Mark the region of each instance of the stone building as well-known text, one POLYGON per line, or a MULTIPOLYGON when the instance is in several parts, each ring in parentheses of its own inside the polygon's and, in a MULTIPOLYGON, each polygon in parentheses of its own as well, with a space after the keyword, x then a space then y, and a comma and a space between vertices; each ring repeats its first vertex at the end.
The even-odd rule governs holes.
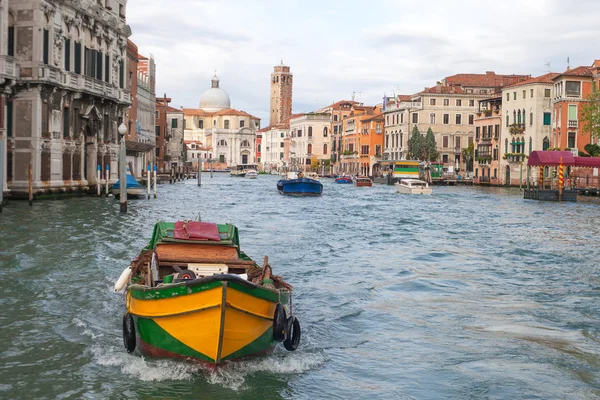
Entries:
POLYGON ((164 96, 156 99, 155 110, 155 127, 156 137, 155 158, 155 162, 159 172, 170 172, 170 157, 167 156, 168 150, 168 146, 171 136, 170 131, 168 131, 168 108, 172 98, 167 98, 165 93, 164 96))
MULTIPOLYGON (((550 73, 526 80, 503 88, 502 93, 502 104, 500 128, 500 139, 497 143, 498 153, 500 164, 498 172, 498 183, 508 185, 517 185, 525 179, 527 168, 527 158, 532 151, 545 150, 551 147, 552 127, 552 95, 554 88, 553 79, 559 74, 555 73, 550 73)), ((539 173, 537 168, 531 168, 532 178, 537 179, 539 173)), ((491 174, 493 180, 495 172, 492 167, 491 174)))
POLYGON ((325 159, 329 159, 329 133, 331 114, 314 112, 296 115, 289 119, 290 139, 290 156, 289 163, 291 169, 307 171, 311 169, 311 162, 314 158, 321 166, 325 159))
POLYGON ((462 161, 462 150, 474 141, 475 127, 474 120, 478 107, 477 100, 489 98, 492 94, 500 93, 502 87, 531 78, 527 75, 498 75, 493 72, 487 72, 483 74, 459 74, 444 78, 433 87, 428 88, 410 97, 410 101, 398 101, 396 107, 386 107, 386 127, 395 124, 395 130, 386 129, 386 136, 385 141, 389 142, 392 133, 401 140, 398 144, 395 158, 405 158, 408 150, 407 144, 415 125, 424 136, 430 127, 435 135, 439 159, 445 166, 463 170, 469 166, 462 161))
POLYGON ((28 189, 28 171, 31 164, 34 193, 57 191, 79 191, 97 183, 96 173, 98 164, 104 170, 105 165, 110 165, 110 181, 116 181, 119 138, 117 127, 125 119, 130 102, 130 87, 125 75, 127 68, 126 39, 132 33, 125 21, 126 0, 113 0, 99 3, 95 1, 31 1, 8 1, 8 55, 14 54, 15 67, 19 72, 6 105, 7 149, 6 159, 8 188, 13 196, 26 196, 28 189))
POLYGON ((262 137, 262 150, 261 155, 262 169, 267 172, 277 171, 285 164, 285 153, 284 149, 285 143, 285 139, 289 134, 289 123, 275 126, 269 126, 258 131, 262 137))
POLYGON ((342 134, 343 122, 352 111, 354 105, 361 105, 363 104, 352 100, 342 100, 318 110, 319 113, 330 113, 329 144, 330 142, 329 150, 331 163, 331 173, 337 174, 337 173, 341 172, 341 156, 343 151, 342 146, 342 134))
POLYGON ((165 160, 167 160, 172 168, 184 166, 187 159, 187 152, 184 140, 184 113, 182 109, 178 109, 168 106, 166 107, 166 122, 167 120, 166 135, 168 142, 166 152, 165 160))
POLYGON ((270 104, 270 121, 269 125, 273 126, 282 124, 292 116, 292 99, 293 75, 290 71, 290 67, 284 65, 282 60, 281 65, 274 67, 274 71, 271 75, 270 104))
POLYGON ((243 111, 230 108, 230 99, 228 94, 219 87, 219 78, 215 75, 211 81, 211 87, 200 96, 200 108, 183 108, 185 121, 184 130, 185 141, 200 143, 212 150, 212 155, 215 159, 214 168, 219 169, 231 168, 241 164, 248 164, 257 163, 256 154, 256 132, 260 127, 260 119, 243 111))
MULTIPOLYGON (((0 4, 0 191, 3 193, 8 193, 7 177, 8 176, 7 165, 7 133, 14 137, 14 121, 12 109, 12 103, 8 106, 6 99, 10 94, 20 73, 15 58, 14 26, 15 16, 14 12, 9 13, 8 1, 2 1, 0 4), (8 115, 4 111, 11 111, 8 115)), ((13 171, 13 164, 11 159, 10 167, 12 177, 13 171)), ((14 141, 10 144, 14 149, 14 141)), ((2 208, 1 199, 0 201, 0 211, 2 208)))
POLYGON ((476 114, 475 122, 474 160, 473 158, 474 183, 496 185, 500 184, 501 180, 500 162, 501 156, 501 150, 500 146, 502 137, 504 133, 502 127, 502 97, 500 93, 492 97, 478 101, 478 110, 476 114))
MULTIPOLYGON (((140 151, 132 155, 128 155, 128 163, 134 158, 133 171, 134 176, 138 176, 144 173, 147 169, 148 164, 154 164, 156 160, 155 150, 157 139, 155 126, 156 110, 156 70, 153 56, 148 57, 138 54, 137 56, 138 62, 137 73, 137 93, 136 98, 137 106, 136 143, 135 148, 140 151)), ((130 148, 135 146, 132 142, 130 148)))

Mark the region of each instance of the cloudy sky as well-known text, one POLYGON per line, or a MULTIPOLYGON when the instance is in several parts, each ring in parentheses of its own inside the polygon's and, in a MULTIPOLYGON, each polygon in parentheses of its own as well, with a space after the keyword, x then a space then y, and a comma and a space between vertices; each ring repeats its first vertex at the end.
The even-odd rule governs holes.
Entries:
POLYGON ((129 0, 127 10, 127 20, 133 31, 132 39, 138 46, 141 54, 154 55, 157 66, 157 96, 165 94, 173 99, 172 106, 197 107, 201 93, 210 87, 210 80, 216 69, 223 89, 230 95, 232 107, 246 111, 261 118, 261 127, 268 126, 270 73, 282 61, 290 66, 294 75, 293 112, 308 112, 342 99, 350 99, 353 93, 365 104, 379 104, 384 94, 413 94, 449 75, 464 73, 540 74, 565 71, 569 57, 571 67, 592 64, 594 59, 600 59, 599 34, 600 0, 506 0, 499 2, 463 0, 376 0, 371 2, 348 0, 177 0, 129 0))

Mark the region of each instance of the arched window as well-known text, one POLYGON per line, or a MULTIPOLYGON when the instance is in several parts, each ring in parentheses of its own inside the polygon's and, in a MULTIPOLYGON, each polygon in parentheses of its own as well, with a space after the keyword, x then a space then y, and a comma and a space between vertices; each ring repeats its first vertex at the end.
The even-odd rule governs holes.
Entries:
POLYGON ((308 155, 312 154, 312 144, 309 143, 307 147, 307 154, 310 154, 308 155))
POLYGON ((227 146, 227 142, 223 139, 219 141, 218 144, 220 146, 227 146))
POLYGON ((510 123, 509 122, 509 114, 507 111, 506 118, 506 127, 509 127, 510 123))
POLYGON ((323 129, 323 136, 326 137, 327 137, 328 133, 328 129, 329 128, 325 127, 323 129))
POLYGON ((523 125, 526 125, 526 112, 524 108, 522 111, 522 121, 523 125))
POLYGON ((308 131, 308 137, 311 138, 312 138, 312 126, 309 126, 308 131))
POLYGON ((521 112, 522 111, 518 110, 517 117, 517 121, 515 121, 516 123, 521 124, 521 112))
POLYGON ((224 123, 224 129, 229 129, 229 120, 225 120, 224 123))
POLYGON ((243 147, 250 147, 250 145, 248 141, 247 140, 243 140, 245 141, 242 141, 240 146, 243 147))
POLYGON ((327 147, 327 144, 323 144, 323 155, 327 155, 327 149, 328 151, 327 147))
POLYGON ((545 137, 543 141, 543 149, 541 150, 547 150, 550 146, 550 142, 548 137, 545 137))

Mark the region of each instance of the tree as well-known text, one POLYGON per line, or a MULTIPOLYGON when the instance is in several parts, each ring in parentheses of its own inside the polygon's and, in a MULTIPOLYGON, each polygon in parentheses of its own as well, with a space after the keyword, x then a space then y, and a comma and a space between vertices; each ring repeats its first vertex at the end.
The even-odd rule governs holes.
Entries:
POLYGON ((313 155, 311 159, 311 170, 314 172, 318 172, 319 161, 315 155, 313 155))
POLYGON ((431 128, 428 128, 428 130, 424 140, 424 144, 423 148, 425 160, 430 162, 437 160, 438 156, 437 146, 436 143, 435 136, 431 128))
POLYGON ((600 146, 597 144, 588 144, 584 147, 585 152, 586 152, 590 155, 588 156, 596 157, 600 156, 600 146))
POLYGON ((580 118, 582 122, 583 133, 590 133, 591 138, 595 138, 600 140, 600 90, 594 84, 592 93, 587 98, 587 103, 584 103, 581 109, 580 118))
POLYGON ((423 136, 419 131, 417 126, 414 126, 412 133, 412 135, 409 139, 407 143, 408 147, 408 157, 411 159, 422 159, 423 155, 423 151, 425 143, 425 140, 423 136))
POLYGON ((465 163, 467 171, 468 172, 472 170, 472 165, 471 163, 474 158, 474 144, 472 141, 468 146, 467 148, 462 149, 462 156, 463 160, 465 163))

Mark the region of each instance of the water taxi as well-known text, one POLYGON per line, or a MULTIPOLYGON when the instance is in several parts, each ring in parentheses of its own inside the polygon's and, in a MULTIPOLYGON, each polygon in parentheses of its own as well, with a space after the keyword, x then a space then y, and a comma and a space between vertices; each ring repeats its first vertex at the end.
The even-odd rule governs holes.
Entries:
POLYGON ((278 191, 282 194, 304 196, 317 196, 322 194, 323 184, 317 180, 305 177, 303 173, 292 172, 288 172, 285 178, 278 181, 277 186, 278 191))
POLYGON ((219 224, 196 221, 157 222, 150 242, 122 273, 115 285, 115 291, 125 290, 127 311, 123 317, 123 337, 126 350, 130 353, 136 352, 149 357, 189 359, 215 365, 228 361, 270 352, 281 341, 287 350, 293 351, 299 346, 301 332, 299 320, 292 313, 292 288, 279 276, 274 275, 266 257, 262 267, 241 251, 237 226, 229 224, 219 224))
POLYGON ((372 187, 372 183, 373 184, 370 178, 366 177, 356 177, 354 181, 354 185, 357 187, 372 187))
POLYGON ((432 189, 430 185, 426 182, 421 180, 415 179, 401 179, 400 181, 395 183, 397 193, 410 194, 417 194, 432 195, 432 189))
POLYGON ((246 174, 245 172, 245 177, 251 179, 256 179, 258 176, 258 172, 256 170, 250 169, 251 170, 247 170, 246 174))

